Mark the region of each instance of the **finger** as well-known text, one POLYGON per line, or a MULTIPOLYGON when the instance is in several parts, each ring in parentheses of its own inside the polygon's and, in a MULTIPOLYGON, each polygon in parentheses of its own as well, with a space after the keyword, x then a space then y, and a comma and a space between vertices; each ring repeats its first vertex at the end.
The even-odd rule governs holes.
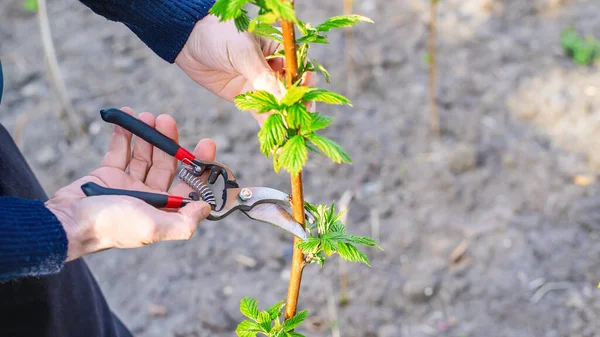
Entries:
MULTIPOLYGON (((146 178, 148 171, 152 164, 153 146, 141 138, 135 137, 131 160, 129 164, 129 175, 135 180, 143 182, 146 178)), ((155 127, 155 117, 150 112, 142 112, 137 118, 153 128, 155 127)))
MULTIPOLYGON (((125 170, 129 162, 132 133, 115 124, 113 135, 112 134, 108 150, 101 164, 102 167, 112 167, 125 170)), ((133 109, 124 106, 121 110, 133 116, 133 109)))
MULTIPOLYGON (((210 139, 201 139, 196 146, 193 152, 194 156, 200 160, 214 161, 216 153, 216 145, 214 141, 210 139)), ((189 193, 194 190, 188 185, 184 183, 178 183, 170 190, 170 194, 184 197, 188 197, 189 193)), ((210 173, 206 172, 203 176, 205 183, 207 180, 206 175, 210 173)))
MULTIPOLYGON (((148 172, 145 182, 148 186, 156 190, 166 192, 168 189, 174 177, 177 166, 177 160, 173 157, 159 149, 155 147, 152 154, 152 164, 148 172)), ((178 142, 178 132, 176 122, 171 116, 164 114, 157 117, 155 121, 155 129, 176 142, 178 142)))

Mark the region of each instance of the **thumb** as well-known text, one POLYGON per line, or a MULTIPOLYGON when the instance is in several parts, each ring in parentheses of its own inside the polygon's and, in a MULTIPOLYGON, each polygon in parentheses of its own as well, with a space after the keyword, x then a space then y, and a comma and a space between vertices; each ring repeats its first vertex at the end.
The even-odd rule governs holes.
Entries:
POLYGON ((249 39, 250 41, 246 47, 246 51, 243 53, 239 53, 240 57, 237 63, 237 69, 255 90, 264 90, 271 93, 280 100, 282 91, 277 74, 270 66, 265 58, 263 53, 258 43, 253 39, 249 39))
POLYGON ((184 207, 180 208, 177 212, 183 216, 183 217, 188 219, 190 223, 193 223, 195 227, 199 222, 205 219, 210 215, 211 209, 209 204, 203 201, 196 201, 188 204, 184 207))

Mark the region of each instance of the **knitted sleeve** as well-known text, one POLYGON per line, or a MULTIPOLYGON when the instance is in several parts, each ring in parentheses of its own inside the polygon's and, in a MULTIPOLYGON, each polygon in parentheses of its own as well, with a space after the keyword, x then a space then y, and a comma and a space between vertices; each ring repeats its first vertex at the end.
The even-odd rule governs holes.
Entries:
POLYGON ((189 36, 195 24, 207 15, 216 0, 79 0, 94 12, 109 20, 123 23, 141 39, 150 49, 167 62, 173 63, 189 36))
POLYGON ((0 201, 0 282, 27 276, 38 276, 51 274, 59 272, 64 265, 67 254, 68 243, 66 234, 60 222, 45 206, 42 201, 1 196, 0 201))

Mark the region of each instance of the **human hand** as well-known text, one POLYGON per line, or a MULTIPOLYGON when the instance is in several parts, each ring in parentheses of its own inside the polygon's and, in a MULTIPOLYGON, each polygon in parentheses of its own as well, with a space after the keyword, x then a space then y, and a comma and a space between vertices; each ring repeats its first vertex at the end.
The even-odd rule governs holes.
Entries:
MULTIPOLYGON (((116 125, 108 150, 99 168, 88 175, 59 190, 46 202, 46 206, 61 222, 67 235, 68 243, 67 262, 88 254, 112 248, 133 248, 164 240, 185 240, 190 238, 195 231, 197 224, 208 216, 211 210, 209 205, 202 201, 193 202, 175 212, 158 209, 136 198, 125 196, 102 196, 86 197, 80 187, 87 182, 93 182, 105 187, 159 193, 168 191, 169 195, 187 196, 192 190, 188 185, 181 183, 169 188, 176 174, 177 160, 141 139, 137 137, 131 152, 132 133, 116 125)), ((143 112, 138 118, 178 143, 178 129, 175 121, 170 115, 161 115, 155 118, 151 113, 143 112)), ((216 149, 215 143, 209 139, 203 139, 197 145, 193 153, 199 160, 214 160, 216 149)), ((134 114, 130 108, 122 108, 126 113, 134 114)))
MULTIPOLYGON (((237 95, 250 91, 259 90, 266 90, 280 99, 282 91, 281 86, 285 73, 283 59, 279 58, 269 60, 265 58, 281 48, 278 42, 246 32, 238 32, 233 21, 219 22, 218 18, 212 15, 208 15, 196 24, 182 50, 175 60, 176 64, 194 81, 218 96, 232 102, 237 95)), ((314 85, 315 79, 312 73, 306 72, 301 85, 314 85)), ((261 126, 269 114, 258 114, 250 111, 261 126)))

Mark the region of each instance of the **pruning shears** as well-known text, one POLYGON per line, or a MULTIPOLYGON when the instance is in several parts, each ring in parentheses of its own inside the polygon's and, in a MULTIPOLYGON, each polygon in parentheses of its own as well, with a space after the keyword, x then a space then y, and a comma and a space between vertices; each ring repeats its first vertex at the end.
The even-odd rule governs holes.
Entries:
MULTIPOLYGON (((140 199, 157 208, 176 209, 184 206, 195 200, 202 200, 210 204, 212 210, 207 220, 218 221, 239 210, 251 219, 276 226, 306 241, 308 237, 308 233, 301 224, 295 221, 293 217, 284 207, 291 208, 291 196, 281 191, 266 187, 240 187, 233 173, 226 165, 213 161, 205 161, 197 159, 193 154, 163 134, 136 118, 118 109, 112 108, 100 111, 102 119, 106 122, 118 125, 182 162, 183 166, 178 175, 180 179, 194 190, 188 198, 165 194, 107 188, 91 182, 85 183, 81 187, 86 196, 109 195, 125 195, 140 199), (213 185, 219 177, 223 177, 222 205, 218 206, 213 193, 201 177, 205 172, 210 172, 207 180, 208 184, 213 185)), ((306 212, 307 218, 312 218, 311 212, 306 212)))

